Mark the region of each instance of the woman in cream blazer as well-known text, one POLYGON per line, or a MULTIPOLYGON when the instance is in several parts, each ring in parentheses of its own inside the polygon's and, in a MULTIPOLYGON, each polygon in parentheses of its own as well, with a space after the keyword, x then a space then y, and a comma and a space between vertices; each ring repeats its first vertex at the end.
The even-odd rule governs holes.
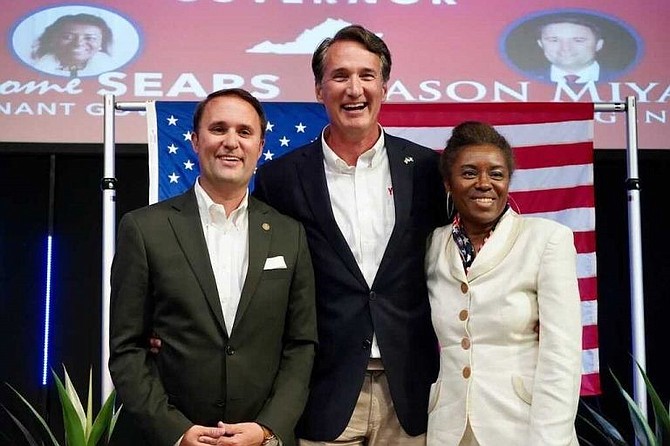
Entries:
POLYGON ((447 190, 451 194, 457 213, 453 223, 435 230, 429 242, 426 263, 432 319, 440 344, 440 373, 431 390, 429 405, 428 446, 511 446, 578 445, 574 425, 578 405, 581 374, 581 318, 573 234, 569 228, 550 220, 520 216, 507 206, 509 184, 514 167, 511 148, 505 139, 487 124, 468 122, 456 127, 442 155, 441 166, 447 190))

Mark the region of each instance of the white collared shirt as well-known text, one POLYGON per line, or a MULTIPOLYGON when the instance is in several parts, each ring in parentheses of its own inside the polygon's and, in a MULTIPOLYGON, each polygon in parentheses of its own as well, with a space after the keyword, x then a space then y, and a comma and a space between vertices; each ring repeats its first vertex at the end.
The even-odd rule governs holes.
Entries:
MULTIPOLYGON (((337 224, 348 244, 369 287, 372 286, 395 223, 395 210, 389 161, 385 147, 383 129, 377 142, 359 157, 355 166, 349 166, 325 143, 325 128, 321 135, 324 158, 324 167, 332 209, 337 224)), ((381 356, 375 335, 370 356, 377 359, 381 356)))
POLYGON ((572 74, 579 76, 575 83, 587 83, 591 81, 598 81, 600 74, 600 67, 598 62, 594 61, 591 65, 575 73, 569 73, 566 71, 559 68, 552 64, 550 71, 551 79, 554 82, 565 82, 565 76, 572 74))
POLYGON ((227 331, 231 335, 237 309, 248 268, 249 253, 248 244, 248 190, 238 208, 228 216, 223 205, 215 203, 207 193, 200 185, 198 180, 195 184, 195 192, 202 226, 212 267, 214 273, 217 289, 227 331))

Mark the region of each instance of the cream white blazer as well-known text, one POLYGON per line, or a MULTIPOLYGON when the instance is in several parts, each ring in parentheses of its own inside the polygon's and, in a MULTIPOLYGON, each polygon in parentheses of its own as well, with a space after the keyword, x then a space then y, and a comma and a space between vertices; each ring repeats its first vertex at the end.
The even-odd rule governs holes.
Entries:
POLYGON ((576 254, 573 235, 569 228, 548 219, 523 217, 509 209, 475 259, 467 276, 453 238, 451 225, 437 228, 430 237, 426 260, 426 268, 433 324, 440 343, 440 370, 438 379, 431 388, 429 405, 428 446, 457 446, 464 432, 468 418, 480 446, 513 446, 578 445, 574 425, 578 405, 581 377, 581 313, 576 271, 576 254), (533 330, 539 320, 539 335, 533 330))

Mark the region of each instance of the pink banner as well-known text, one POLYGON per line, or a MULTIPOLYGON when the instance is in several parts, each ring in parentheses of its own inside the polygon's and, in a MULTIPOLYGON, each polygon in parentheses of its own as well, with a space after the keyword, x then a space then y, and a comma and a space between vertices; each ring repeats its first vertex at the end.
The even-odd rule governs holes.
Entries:
MULTIPOLYGON (((667 104, 670 97, 670 34, 663 29, 670 20, 670 10, 663 0, 627 1, 623 0, 566 2, 540 1, 531 2, 474 0, 157 0, 67 3, 44 0, 5 3, 0 19, 5 41, 0 54, 0 140, 23 142, 102 142, 102 94, 114 94, 117 101, 196 100, 218 88, 240 86, 252 91, 261 101, 315 101, 310 55, 319 42, 347 24, 360 23, 383 37, 394 56, 387 102, 443 103, 448 102, 623 102, 627 96, 637 97, 640 148, 669 148, 670 126, 667 121, 667 104), (563 76, 565 70, 582 62, 588 66, 574 83, 563 76)), ((595 119, 595 145, 599 148, 622 148, 626 146, 624 113, 597 113, 595 119)), ((118 112, 116 141, 124 143, 146 143, 145 119, 138 112, 118 112)))

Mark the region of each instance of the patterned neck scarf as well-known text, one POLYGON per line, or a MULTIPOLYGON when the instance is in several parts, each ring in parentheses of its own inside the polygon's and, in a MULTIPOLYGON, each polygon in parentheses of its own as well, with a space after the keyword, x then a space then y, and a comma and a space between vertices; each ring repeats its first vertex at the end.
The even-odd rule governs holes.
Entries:
MULTIPOLYGON (((458 247, 463 264, 464 269, 467 274, 475 258, 476 254, 474 246, 468 236, 465 229, 461 223, 460 214, 457 213, 454 218, 452 228, 453 238, 458 247)), ((509 207, 509 204, 506 204, 505 208, 495 222, 492 228, 484 238, 482 246, 486 243, 495 229, 498 223, 509 207)))

